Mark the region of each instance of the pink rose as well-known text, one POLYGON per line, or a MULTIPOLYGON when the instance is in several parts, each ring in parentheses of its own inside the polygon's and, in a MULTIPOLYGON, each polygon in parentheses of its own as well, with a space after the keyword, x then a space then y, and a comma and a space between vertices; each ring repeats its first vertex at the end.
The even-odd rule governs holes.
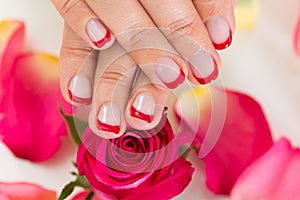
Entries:
POLYGON ((61 143, 61 137, 67 135, 67 128, 63 118, 59 111, 58 105, 62 106, 66 112, 71 112, 71 106, 66 103, 61 95, 59 81, 59 67, 58 58, 52 55, 45 53, 20 53, 24 36, 24 24, 18 21, 5 21, 0 23, 0 32, 4 38, 2 41, 0 37, 0 53, 1 61, 0 65, 1 75, 0 84, 2 95, 0 93, 0 140, 9 147, 10 150, 18 157, 37 162, 46 160, 53 156, 59 148, 61 143))
POLYGON ((45 189, 38 185, 29 183, 8 183, 0 182, 0 199, 3 200, 57 200, 56 193, 52 191, 45 189))
POLYGON ((253 99, 247 95, 215 87, 202 87, 197 89, 188 91, 182 94, 179 99, 175 104, 175 112, 182 123, 182 135, 188 137, 195 132, 197 133, 194 144, 199 147, 199 157, 205 162, 206 166, 205 170, 207 179, 206 182, 208 188, 217 194, 229 194, 237 179, 248 166, 267 151, 272 146, 273 142, 271 132, 267 121, 260 105, 253 99))
POLYGON ((281 200, 300 199, 300 178, 299 174, 300 166, 300 152, 299 148, 293 149, 290 143, 287 139, 283 138, 274 144, 272 148, 247 168, 242 174, 237 181, 232 191, 231 196, 231 200, 258 200, 262 199, 267 200, 281 200))
POLYGON ((83 139, 78 151, 77 160, 78 170, 81 175, 85 175, 92 187, 94 187, 98 194, 101 193, 103 198, 112 199, 121 199, 132 200, 141 199, 145 200, 160 199, 170 199, 182 192, 189 183, 194 170, 189 162, 178 155, 177 149, 178 145, 174 145, 174 136, 170 123, 166 121, 161 130, 157 129, 148 131, 143 131, 129 130, 122 136, 116 139, 108 140, 100 138, 92 133, 90 129, 87 129, 84 134, 83 139))

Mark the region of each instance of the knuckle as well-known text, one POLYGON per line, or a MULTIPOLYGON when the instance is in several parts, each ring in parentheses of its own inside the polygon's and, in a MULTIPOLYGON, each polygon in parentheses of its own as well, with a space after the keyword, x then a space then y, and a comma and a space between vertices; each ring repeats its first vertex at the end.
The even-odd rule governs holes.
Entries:
POLYGON ((89 55, 90 55, 93 50, 91 47, 78 45, 74 45, 74 42, 73 44, 68 46, 64 46, 61 51, 61 55, 60 53, 61 58, 70 59, 76 59, 81 60, 85 58, 89 55))
POLYGON ((76 7, 80 5, 83 2, 80 0, 65 0, 64 3, 63 2, 60 8, 58 8, 58 9, 61 15, 63 16, 67 14, 76 7))
POLYGON ((100 83, 109 84, 115 84, 117 83, 123 85, 129 83, 127 82, 131 82, 131 77, 129 72, 133 69, 131 69, 122 63, 115 63, 112 65, 108 67, 110 68, 105 69, 99 81, 100 83))
POLYGON ((176 19, 172 21, 167 24, 167 28, 171 30, 173 32, 175 32, 183 34, 187 34, 187 35, 191 34, 198 19, 198 16, 192 15, 190 16, 183 16, 176 19))
POLYGON ((138 50, 141 48, 145 48, 151 39, 155 32, 154 31, 155 28, 149 27, 142 27, 137 24, 133 24, 133 25, 128 26, 128 31, 125 32, 119 36, 119 38, 123 46, 127 48, 125 49, 128 51, 133 51, 138 50))

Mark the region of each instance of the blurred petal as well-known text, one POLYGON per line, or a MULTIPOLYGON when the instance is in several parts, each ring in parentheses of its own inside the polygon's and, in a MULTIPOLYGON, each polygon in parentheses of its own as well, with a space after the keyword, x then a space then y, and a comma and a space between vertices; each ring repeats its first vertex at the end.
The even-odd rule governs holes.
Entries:
POLYGON ((0 110, 4 110, 4 117, 0 123, 0 135, 2 135, 3 142, 9 147, 16 156, 33 161, 43 161, 53 156, 60 146, 60 137, 66 135, 67 131, 65 123, 58 109, 58 105, 62 106, 67 113, 71 107, 64 101, 60 92, 58 59, 51 55, 44 53, 27 53, 17 57, 13 65, 9 80, 9 85, 5 87, 3 100, 0 106, 0 110))
POLYGON ((3 95, 3 86, 7 81, 7 77, 8 77, 11 70, 12 63, 13 63, 15 58, 19 53, 23 46, 25 34, 25 30, 23 22, 16 20, 5 20, 0 22, 0 102, 3 95))
POLYGON ((239 178, 234 187, 231 194, 231 200, 250 200, 254 199, 261 200, 259 199, 270 200, 295 199, 300 199, 300 189, 299 191, 300 181, 299 171, 300 167, 300 153, 299 149, 292 149, 290 142, 287 139, 283 138, 274 144, 272 148, 260 158, 247 168, 239 178))
POLYGON ((300 16, 299 16, 295 31, 294 40, 294 47, 297 55, 300 56, 300 16))
POLYGON ((200 147, 199 156, 204 160, 206 167, 207 185, 209 189, 218 194, 229 194, 236 180, 244 170, 248 166, 269 149, 272 145, 272 140, 271 133, 263 112, 259 104, 249 96, 239 93, 214 87, 202 87, 192 91, 184 92, 175 105, 175 111, 181 120, 182 132, 186 135, 193 135, 195 130, 197 133, 194 144, 200 147))
POLYGON ((45 189, 38 185, 27 183, 8 183, 0 182, 0 200, 5 199, 5 197, 10 200, 57 200, 56 193, 52 191, 45 189))
MULTIPOLYGON (((86 198, 90 193, 91 191, 90 190, 86 190, 84 191, 79 193, 72 198, 72 200, 86 200, 86 198)), ((94 194, 91 200, 100 200, 102 199, 98 197, 95 195, 94 194)))

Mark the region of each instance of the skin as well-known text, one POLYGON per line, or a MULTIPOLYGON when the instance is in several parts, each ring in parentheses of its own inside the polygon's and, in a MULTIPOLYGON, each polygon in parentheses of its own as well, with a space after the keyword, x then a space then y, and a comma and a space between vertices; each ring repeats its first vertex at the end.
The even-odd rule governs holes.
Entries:
POLYGON ((90 126, 94 132, 102 137, 109 138, 119 137, 125 129, 126 123, 137 129, 147 129, 152 128, 159 122, 161 114, 168 98, 170 91, 159 78, 155 72, 158 60, 163 57, 171 58, 178 66, 189 80, 195 84, 199 84, 188 60, 199 51, 203 51, 212 58, 217 68, 221 67, 221 60, 213 44, 213 34, 206 26, 208 21, 214 17, 220 17, 224 19, 225 25, 233 33, 235 29, 233 11, 236 1, 228 0, 196 0, 192 1, 180 0, 142 0, 138 1, 132 0, 51 0, 65 22, 64 34, 60 56, 61 74, 61 90, 66 100, 78 106, 78 103, 72 101, 67 92, 72 78, 77 74, 83 74, 90 79, 93 93, 89 121, 90 126), (121 111, 120 130, 118 134, 98 130, 96 122, 102 104, 112 101, 121 111), (98 19, 114 36, 116 40, 112 46, 100 51, 94 51, 95 46, 87 33, 86 26, 90 19, 98 19), (151 123, 147 123, 130 115, 130 108, 135 98, 142 93, 152 94, 156 102, 154 118, 151 123))

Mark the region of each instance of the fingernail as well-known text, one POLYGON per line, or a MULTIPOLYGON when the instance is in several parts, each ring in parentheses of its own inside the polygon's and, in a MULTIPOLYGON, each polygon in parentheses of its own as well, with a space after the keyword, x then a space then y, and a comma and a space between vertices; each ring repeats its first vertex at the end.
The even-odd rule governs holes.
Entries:
POLYGON ((102 105, 97 119, 98 123, 98 129, 102 131, 111 132, 117 134, 120 132, 120 123, 121 119, 120 111, 118 108, 118 107, 111 103, 107 103, 102 105))
POLYGON ((218 69, 213 59, 207 52, 201 50, 197 52, 189 59, 189 63, 191 64, 191 69, 193 73, 194 76, 200 84, 207 84, 216 79, 218 75, 218 69))
POLYGON ((69 85, 69 89, 68 90, 69 96, 72 101, 80 104, 87 105, 91 103, 92 92, 90 79, 87 77, 83 75, 77 75, 73 77, 69 85))
POLYGON ((147 93, 140 93, 135 99, 132 106, 131 105, 130 113, 132 117, 140 119, 149 123, 151 123, 154 117, 155 109, 155 100, 153 96, 147 93))
POLYGON ((169 57, 164 57, 160 59, 159 59, 157 63, 156 73, 160 79, 168 88, 173 89, 177 87, 184 82, 185 78, 185 75, 181 69, 176 63, 174 60, 169 57))
POLYGON ((99 20, 95 19, 90 19, 92 20, 89 20, 86 26, 86 30, 89 36, 93 43, 99 50, 103 50, 109 48, 113 43, 115 39, 107 29, 103 25, 99 20))
POLYGON ((230 45, 232 41, 232 32, 229 25, 226 20, 222 17, 219 17, 215 16, 217 17, 212 17, 207 20, 205 24, 208 31, 211 39, 214 46, 217 50, 222 50, 230 46, 230 45))

